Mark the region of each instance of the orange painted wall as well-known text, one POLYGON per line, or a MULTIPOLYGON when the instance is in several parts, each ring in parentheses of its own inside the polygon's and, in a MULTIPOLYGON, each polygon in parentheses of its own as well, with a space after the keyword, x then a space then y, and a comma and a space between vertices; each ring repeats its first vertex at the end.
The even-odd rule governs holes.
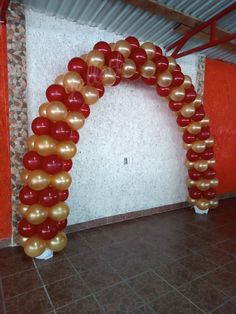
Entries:
POLYGON ((215 139, 215 147, 214 149, 217 162, 216 169, 218 177, 220 181, 219 187, 217 189, 218 193, 236 192, 236 65, 228 64, 227 63, 215 60, 207 59, 206 63, 204 91, 204 105, 207 116, 209 115, 211 131, 215 139))
POLYGON ((11 199, 11 184, 10 161, 9 137, 8 98, 8 86, 7 63, 7 52, 6 29, 6 25, 0 23, 0 239, 8 238, 11 234, 12 226, 11 199))

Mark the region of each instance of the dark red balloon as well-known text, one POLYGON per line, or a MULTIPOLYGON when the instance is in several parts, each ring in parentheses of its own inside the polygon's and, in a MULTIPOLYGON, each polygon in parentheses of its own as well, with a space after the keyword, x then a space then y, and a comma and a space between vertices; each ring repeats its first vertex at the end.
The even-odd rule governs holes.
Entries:
POLYGON ((66 92, 64 88, 64 87, 58 84, 53 84, 48 87, 46 91, 46 96, 49 102, 50 101, 59 101, 63 102, 64 100, 65 94, 66 96, 66 92))
POLYGON ((132 50, 134 50, 140 47, 140 45, 138 39, 132 36, 130 36, 125 39, 125 40, 129 42, 130 45, 132 50))
POLYGON ((196 139, 196 136, 195 135, 190 133, 187 131, 186 130, 183 134, 183 141, 188 144, 189 144, 193 143, 196 139))
POLYGON ((21 219, 19 222, 18 226, 18 230, 19 234, 23 237, 31 237, 35 235, 37 230, 36 225, 33 225, 29 223, 26 219, 21 219))
POLYGON ((176 102, 172 100, 170 100, 169 103, 169 108, 173 111, 177 112, 178 111, 182 108, 183 104, 182 102, 176 102))
POLYGON ((128 79, 134 81, 139 79, 141 76, 140 72, 136 70, 136 71, 133 76, 132 76, 128 79))
POLYGON ((176 64, 176 66, 174 70, 172 72, 172 76, 173 74, 173 73, 180 72, 181 72, 181 68, 179 64, 176 64))
POLYGON ((62 171, 63 167, 63 162, 61 158, 60 158, 56 155, 52 155, 50 156, 46 156, 43 161, 42 167, 44 171, 50 174, 55 174, 61 171, 62 171))
POLYGON ((124 58, 122 54, 117 51, 113 51, 109 53, 106 58, 106 64, 110 67, 117 73, 121 73, 123 66, 124 62, 124 58))
POLYGON ((177 87, 181 85, 184 81, 184 74, 182 72, 178 71, 174 72, 172 72, 172 76, 173 78, 172 82, 172 86, 177 87))
POLYGON ((64 100, 64 103, 69 111, 79 111, 81 106, 84 104, 84 100, 83 95, 79 92, 73 92, 68 94, 67 94, 64 100))
POLYGON ((168 61, 167 57, 163 56, 159 56, 153 59, 154 63, 155 61, 157 71, 161 72, 167 70, 169 65, 169 61, 168 61))
POLYGON ((121 75, 120 75, 116 73, 116 79, 115 84, 114 82, 112 86, 116 86, 119 85, 122 79, 121 75))
POLYGON ((193 169, 189 169, 188 172, 190 179, 194 180, 198 180, 201 179, 201 172, 200 174, 197 170, 193 169))
POLYGON ((144 49, 139 47, 140 48, 137 48, 131 51, 131 53, 129 57, 129 58, 133 60, 137 66, 142 66, 147 60, 147 55, 144 49))
POLYGON ((184 127, 190 124, 191 120, 190 118, 184 117, 183 117, 180 113, 177 117, 176 121, 177 123, 180 127, 184 127))
POLYGON ((50 207, 55 205, 59 200, 59 196, 58 192, 55 188, 49 187, 47 187, 39 192, 39 203, 42 205, 46 207, 50 207))
POLYGON ((198 160, 199 158, 199 154, 195 152, 191 149, 189 149, 186 154, 186 157, 188 160, 193 162, 198 160))
POLYGON ((155 57, 154 58, 161 56, 162 56, 163 53, 161 48, 159 46, 155 46, 156 50, 155 48, 155 57))
POLYGON ((203 197, 209 200, 211 200, 215 198, 216 196, 216 191, 212 188, 207 189, 209 190, 203 191, 202 195, 203 193, 203 197))
POLYGON ((194 199, 200 199, 201 197, 201 191, 194 187, 193 188, 189 188, 188 190, 189 192, 189 196, 194 199))
POLYGON ((202 172, 202 177, 206 179, 210 180, 214 178, 215 178, 216 174, 216 172, 214 168, 209 167, 206 171, 202 172))
POLYGON ((57 232, 58 232, 57 223, 57 222, 48 218, 42 223, 38 225, 37 226, 37 234, 41 239, 45 240, 49 240, 56 236, 57 232))
POLYGON ((68 190, 64 190, 62 191, 58 191, 59 197, 59 201, 63 202, 67 199, 69 195, 69 191, 68 190))
POLYGON ((111 48, 109 44, 108 43, 104 41, 99 41, 101 42, 97 42, 94 46, 93 49, 96 50, 97 50, 103 53, 105 57, 111 52, 111 48))
POLYGON ((157 94, 161 96, 162 97, 166 97, 170 94, 171 88, 169 87, 162 87, 158 85, 157 84, 156 89, 157 94))
POLYGON ((64 141, 69 140, 70 134, 71 134, 71 130, 69 126, 66 122, 62 121, 56 121, 56 122, 51 124, 51 126, 50 135, 55 139, 59 141, 64 141))
POLYGON ((98 86, 96 86, 97 91, 98 89, 99 94, 99 98, 100 98, 104 95, 105 89, 103 85, 102 84, 98 86))
POLYGON ((102 72, 100 68, 93 66, 88 66, 86 70, 84 72, 83 77, 85 81, 88 85, 97 86, 95 85, 100 85, 102 82, 102 72))
POLYGON ((69 160, 63 160, 63 170, 66 171, 70 171, 72 167, 73 164, 71 159, 67 159, 69 160))
POLYGON ((212 148, 210 146, 208 149, 207 147, 203 153, 201 153, 201 158, 205 160, 209 160, 213 158, 214 157, 214 153, 212 148))
POLYGON ((79 133, 75 130, 71 130, 71 133, 69 139, 70 140, 74 142, 76 145, 79 141, 79 137, 80 139, 79 133))
POLYGON ((204 118, 205 114, 205 112, 203 107, 202 105, 198 107, 195 109, 195 114, 191 117, 193 121, 200 121, 204 118))
POLYGON ((88 117, 90 114, 90 109, 89 105, 85 104, 84 104, 82 105, 81 105, 79 110, 83 115, 85 118, 89 118, 88 117))
POLYGON ((142 77, 143 82, 148 85, 155 85, 157 80, 157 77, 155 76, 151 76, 153 77, 147 78, 142 77))
POLYGON ((200 133, 197 134, 198 139, 203 140, 205 140, 209 138, 210 134, 210 130, 209 126, 205 126, 207 127, 202 128, 200 132, 200 133))
POLYGON ((29 151, 24 155, 23 159, 23 163, 25 168, 32 171, 33 170, 40 169, 42 165, 43 158, 40 155, 33 151, 29 151))
POLYGON ((38 196, 39 198, 38 192, 33 190, 27 186, 26 186, 21 189, 19 194, 19 198, 21 202, 22 203, 26 205, 30 205, 34 204, 38 202, 38 196))
POLYGON ((190 88, 189 88, 185 90, 185 95, 184 102, 186 103, 190 103, 194 101, 197 95, 196 91, 194 89, 190 88))
POLYGON ((37 135, 48 135, 50 132, 50 128, 51 124, 50 120, 45 117, 36 117, 32 122, 32 131, 37 135))
POLYGON ((87 67, 87 63, 82 59, 78 57, 74 57, 76 58, 71 59, 68 64, 68 71, 74 71, 80 74, 81 75, 83 75, 84 72, 87 67))
POLYGON ((59 221, 56 222, 58 232, 59 231, 60 231, 64 229, 67 225, 67 219, 59 221))

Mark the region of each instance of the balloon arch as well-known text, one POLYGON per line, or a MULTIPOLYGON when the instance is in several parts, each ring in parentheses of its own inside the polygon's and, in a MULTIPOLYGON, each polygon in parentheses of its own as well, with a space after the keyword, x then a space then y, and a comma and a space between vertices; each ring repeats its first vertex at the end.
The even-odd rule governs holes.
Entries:
POLYGON ((54 84, 49 86, 46 91, 47 102, 43 103, 39 108, 39 116, 32 121, 32 130, 34 134, 28 138, 28 150, 23 159, 24 169, 21 175, 21 180, 24 185, 19 194, 20 203, 19 208, 19 213, 22 218, 18 224, 19 238, 19 244, 23 246, 26 254, 32 257, 37 257, 41 255, 48 249, 57 252, 66 247, 67 239, 63 230, 66 226, 69 207, 65 202, 69 194, 68 189, 72 181, 69 172, 72 166, 72 159, 76 152, 76 145, 79 140, 79 134, 77 130, 83 127, 85 120, 90 114, 90 106, 95 104, 104 94, 104 86, 117 86, 122 79, 137 80, 141 78, 145 84, 152 86, 156 89, 157 94, 169 100, 169 107, 176 115, 177 124, 183 132, 184 147, 187 151, 185 164, 188 169, 187 185, 189 193, 188 202, 201 210, 217 207, 216 193, 214 189, 218 183, 214 169, 215 161, 213 151, 214 140, 210 137, 209 120, 205 115, 202 98, 196 93, 190 77, 182 73, 180 67, 172 57, 164 57, 161 48, 149 42, 145 42, 141 45, 135 37, 129 37, 112 44, 101 41, 95 44, 92 51, 85 55, 73 58, 68 64, 68 72, 57 77, 54 84))

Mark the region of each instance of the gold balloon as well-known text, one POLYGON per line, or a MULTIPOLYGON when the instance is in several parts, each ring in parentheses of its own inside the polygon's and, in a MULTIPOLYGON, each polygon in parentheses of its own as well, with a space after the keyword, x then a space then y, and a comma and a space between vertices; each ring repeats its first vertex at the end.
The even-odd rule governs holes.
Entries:
POLYGON ((144 49, 147 55, 148 59, 153 59, 155 55, 156 49, 154 44, 150 42, 146 42, 142 44, 141 47, 142 48, 144 49))
POLYGON ((125 61, 122 71, 122 77, 126 78, 130 78, 131 77, 135 74, 136 70, 136 66, 133 60, 127 58, 125 61))
POLYGON ((47 117, 47 111, 46 110, 48 106, 50 103, 48 102, 41 104, 38 111, 39 112, 39 116, 43 117, 47 117))
POLYGON ((192 82, 192 80, 190 76, 186 75, 184 77, 184 81, 182 85, 183 85, 185 89, 187 89, 191 86, 192 82))
POLYGON ((196 186, 199 190, 204 191, 208 190, 210 188, 210 184, 209 180, 203 179, 196 181, 196 186))
POLYGON ((19 208, 18 206, 18 211, 19 215, 23 217, 29 208, 31 206, 20 203, 19 208))
POLYGON ((190 104, 186 104, 188 105, 184 105, 181 109, 180 112, 182 116, 188 118, 192 117, 195 113, 195 109, 194 105, 190 104))
POLYGON ((47 219, 48 215, 48 209, 39 204, 34 204, 29 207, 29 208, 26 212, 24 216, 29 223, 36 225, 40 224, 47 219))
POLYGON ((116 81, 116 74, 114 70, 112 68, 108 67, 104 67, 102 71, 102 81, 103 85, 108 86, 112 86, 116 81))
POLYGON ((195 107, 196 108, 202 105, 203 101, 202 96, 198 94, 197 95, 195 99, 192 103, 195 107))
POLYGON ((169 87, 172 83, 173 78, 171 73, 169 71, 165 71, 163 72, 162 72, 158 75, 157 80, 158 85, 162 87, 169 87))
POLYGON ((84 54, 79 57, 86 62, 87 60, 87 54, 84 54))
POLYGON ((142 77, 147 78, 149 78, 153 76, 156 72, 156 66, 154 62, 150 60, 147 60, 141 67, 140 71, 142 76, 142 77))
POLYGON ((195 187, 196 183, 195 181, 190 179, 191 178, 187 178, 186 181, 187 188, 188 187, 195 187))
POLYGON ((77 151, 76 145, 71 141, 63 141, 58 143, 56 149, 57 155, 63 159, 69 159, 73 158, 77 151))
POLYGON ((81 90, 84 84, 84 82, 81 76, 77 72, 73 71, 68 71, 64 76, 63 80, 63 84, 65 88, 67 93, 78 91, 82 91, 81 90))
POLYGON ((205 140, 206 146, 208 147, 212 147, 214 144, 214 139, 211 137, 209 137, 209 138, 205 140))
POLYGON ((216 160, 213 158, 207 161, 209 166, 212 167, 214 167, 216 164, 216 160))
POLYGON ((92 105, 96 103, 97 102, 99 98, 99 94, 97 89, 95 87, 89 86, 85 86, 82 91, 82 93, 84 97, 85 103, 89 104, 87 105, 92 105))
POLYGON ((57 252, 58 252, 64 249, 67 243, 67 238, 64 232, 59 232, 56 236, 47 242, 47 247, 51 249, 52 251, 57 252))
POLYGON ((62 102, 58 101, 51 101, 53 102, 49 103, 46 109, 47 118, 53 121, 58 121, 65 120, 67 116, 67 109, 65 105, 62 102))
POLYGON ((23 247, 26 242, 29 238, 27 237, 23 237, 20 235, 18 235, 17 240, 17 244, 18 244, 23 247))
POLYGON ((112 51, 114 51, 115 43, 109 43, 110 46, 112 51))
POLYGON ((57 84, 63 86, 64 78, 64 74, 62 74, 58 76, 57 77, 55 80, 55 84, 57 84))
POLYGON ((28 181, 28 176, 29 178, 30 171, 26 169, 24 169, 21 174, 20 176, 20 180, 22 184, 27 185, 28 181))
POLYGON ((24 250, 25 254, 31 257, 36 257, 42 254, 44 251, 46 247, 46 241, 43 240, 35 236, 31 237, 24 243, 24 250))
POLYGON ((85 119, 82 113, 75 111, 71 112, 69 112, 67 116, 66 120, 65 120, 70 127, 71 129, 76 130, 82 128, 85 122, 85 119))
POLYGON ((194 164, 195 163, 188 160, 186 160, 185 163, 186 168, 189 169, 193 168, 194 164))
POLYGON ((57 204, 50 208, 48 214, 51 219, 57 221, 61 221, 67 218, 69 214, 69 208, 67 204, 63 202, 62 202, 57 203, 57 204))
POLYGON ((41 170, 33 170, 35 171, 31 171, 28 177, 28 186, 32 189, 38 191, 39 191, 47 187, 50 183, 50 175, 49 175, 45 172, 41 170))
POLYGON ((201 153, 204 152, 205 148, 206 150, 206 145, 205 141, 195 141, 192 145, 192 150, 197 153, 201 153))
POLYGON ((196 201, 196 206, 201 210, 205 210, 209 209, 210 202, 204 199, 200 199, 196 201))
POLYGON ((183 86, 179 86, 181 87, 174 88, 171 90, 170 95, 169 94, 171 100, 178 102, 178 101, 182 101, 184 99, 185 95, 185 88, 183 86))
POLYGON ((205 127, 209 125, 209 121, 210 121, 208 117, 205 116, 200 122, 203 128, 204 127, 205 127))
POLYGON ((219 182, 218 178, 213 178, 215 179, 211 179, 210 182, 210 187, 214 188, 218 186, 219 182))
POLYGON ((68 172, 64 171, 58 173, 53 175, 51 179, 51 185, 57 189, 62 191, 68 189, 71 184, 72 180, 70 174, 68 172))
POLYGON ((115 43, 114 50, 120 52, 124 57, 125 58, 129 57, 129 56, 131 52, 131 47, 128 41, 124 40, 120 40, 115 43))
POLYGON ((194 161, 194 166, 195 170, 200 171, 198 172, 203 172, 207 170, 208 168, 208 162, 204 160, 200 160, 195 162, 194 161))
POLYGON ((103 66, 105 62, 105 58, 102 52, 101 52, 97 50, 94 50, 90 51, 87 55, 86 60, 88 64, 88 65, 93 66, 100 68, 103 67, 103 66))
POLYGON ((219 203, 219 201, 215 199, 211 200, 210 201, 210 208, 212 208, 213 209, 218 207, 219 203))
POLYGON ((37 137, 36 135, 31 135, 27 140, 27 146, 29 150, 35 151, 35 144, 37 137))
POLYGON ((40 135, 42 136, 38 136, 35 142, 35 151, 40 155, 46 157, 44 156, 48 156, 54 154, 56 150, 56 141, 52 138, 50 136, 44 135, 40 135))
POLYGON ((199 122, 191 122, 187 127, 187 131, 190 133, 195 135, 199 133, 200 132, 202 127, 201 128, 201 123, 199 122))
POLYGON ((192 146, 192 144, 183 143, 183 147, 185 150, 189 150, 192 146))
POLYGON ((176 67, 176 63, 175 59, 171 56, 167 57, 169 63, 168 68, 169 71, 173 71, 176 67))
POLYGON ((188 204, 194 206, 196 204, 196 200, 192 198, 189 196, 188 195, 187 202, 188 204))

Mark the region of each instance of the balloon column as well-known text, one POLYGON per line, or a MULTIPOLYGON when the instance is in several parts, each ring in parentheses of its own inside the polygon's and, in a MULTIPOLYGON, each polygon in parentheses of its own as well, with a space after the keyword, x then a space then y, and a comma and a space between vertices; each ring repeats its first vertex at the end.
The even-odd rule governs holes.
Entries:
POLYGON ((104 94, 105 86, 117 86, 123 78, 134 81, 141 78, 145 84, 152 86, 156 89, 157 94, 169 100, 169 107, 176 115, 176 121, 183 134, 184 147, 186 151, 186 164, 189 176, 187 183, 189 193, 188 202, 202 210, 217 207, 215 188, 218 182, 214 168, 215 162, 213 148, 214 141, 210 135, 209 120, 205 115, 202 98, 196 93, 190 77, 183 74, 180 67, 172 57, 165 57, 160 48, 149 42, 145 42, 141 46, 137 39, 132 36, 114 43, 98 42, 87 55, 73 58, 68 64, 68 72, 58 76, 53 84, 48 87, 46 91, 47 101, 39 106, 39 116, 34 119, 32 123, 33 134, 28 139, 28 150, 23 159, 24 169, 21 175, 21 180, 24 186, 20 192, 20 197, 19 213, 22 218, 19 223, 19 242, 24 248, 26 254, 32 257, 36 257, 40 255, 48 248, 56 252, 62 250, 68 241, 63 230, 66 226, 69 209, 65 202, 69 194, 68 189, 71 183, 71 177, 69 173, 72 166, 72 159, 76 152, 76 145, 79 140, 78 129, 82 128, 90 112, 90 106, 95 104, 104 94))

